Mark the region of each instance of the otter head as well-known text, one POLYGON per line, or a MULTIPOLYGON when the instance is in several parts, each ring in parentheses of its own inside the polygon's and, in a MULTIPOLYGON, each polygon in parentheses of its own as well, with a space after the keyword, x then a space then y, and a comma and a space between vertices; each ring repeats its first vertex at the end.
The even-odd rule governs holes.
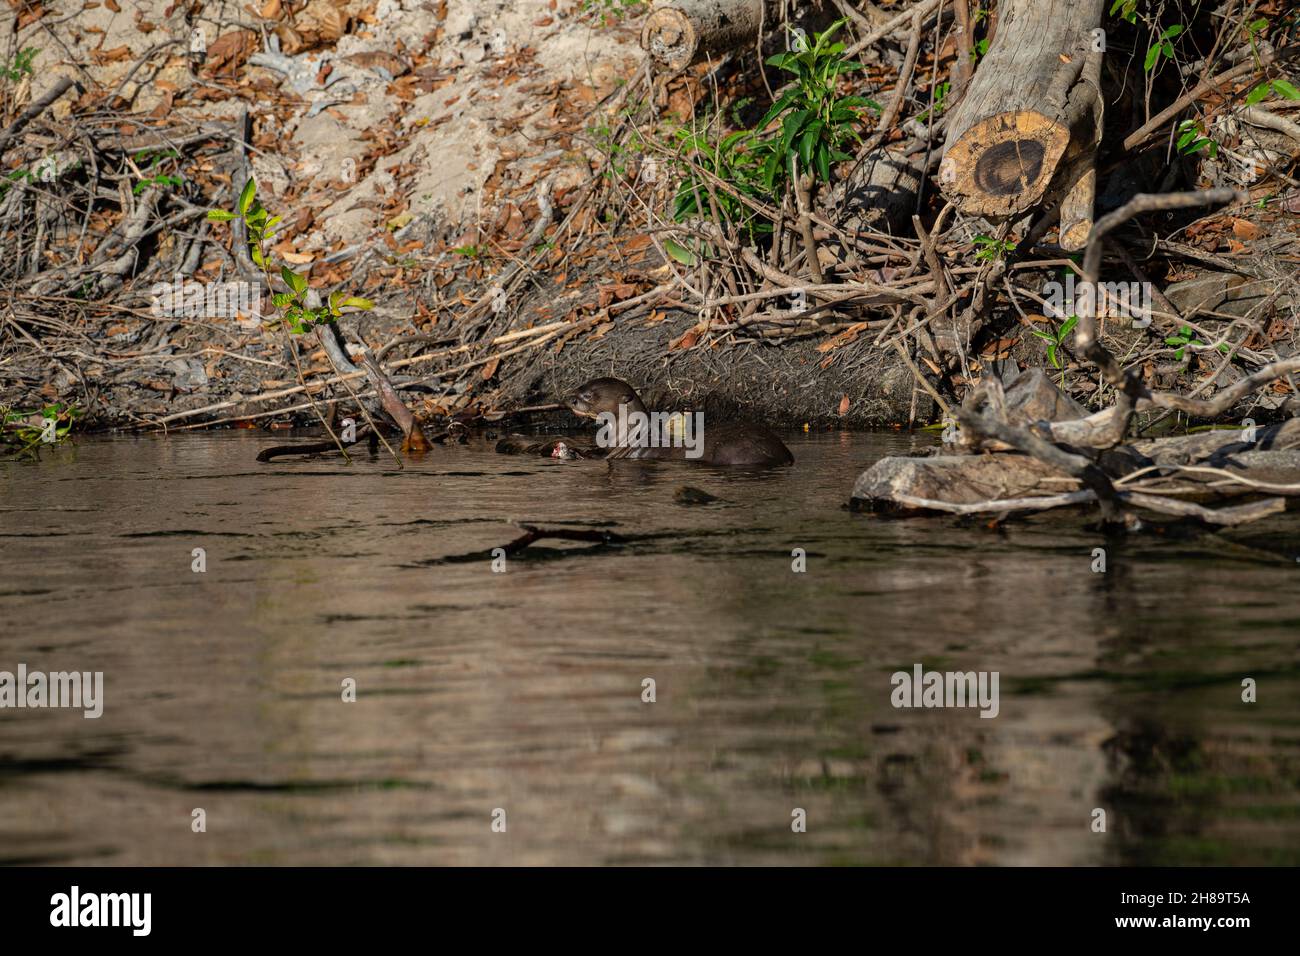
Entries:
POLYGON ((642 409, 641 402, 635 391, 625 382, 612 378, 600 378, 588 382, 580 387, 566 399, 567 406, 575 413, 581 416, 594 419, 603 413, 618 414, 620 406, 626 406, 629 411, 642 409))

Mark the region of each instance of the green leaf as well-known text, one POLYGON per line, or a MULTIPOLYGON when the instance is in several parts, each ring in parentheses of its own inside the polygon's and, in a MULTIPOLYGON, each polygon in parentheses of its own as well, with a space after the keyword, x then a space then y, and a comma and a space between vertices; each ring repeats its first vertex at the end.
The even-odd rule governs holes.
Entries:
POLYGON ((278 308, 284 308, 294 301, 294 296, 290 293, 273 293, 272 298, 273 304, 278 308))
POLYGON ((782 152, 788 152, 796 136, 814 115, 812 111, 804 109, 789 114, 784 121, 780 148, 782 152))
POLYGON ((782 158, 780 153, 774 150, 769 153, 763 168, 763 180, 765 189, 769 192, 773 190, 776 179, 780 172, 782 163, 782 158))
POLYGON ((1300 100, 1300 90, 1288 81, 1284 79, 1276 79, 1271 81, 1271 85, 1274 91, 1285 98, 1291 100, 1300 100))
POLYGON ((1267 96, 1272 84, 1268 82, 1264 82, 1253 88, 1246 96, 1245 101, 1246 105, 1253 105, 1261 101, 1267 96))
POLYGON ((671 258, 684 265, 688 266, 692 266, 696 264, 696 256, 689 249, 670 238, 664 238, 663 243, 666 251, 671 258))
POLYGON ((302 294, 307 288, 307 282, 304 277, 296 273, 287 266, 282 266, 281 271, 281 276, 295 294, 302 294))
POLYGON ((768 111, 755 127, 756 131, 762 130, 778 115, 795 103, 799 92, 793 90, 784 94, 775 101, 768 111))
POLYGON ((342 301, 341 306, 356 308, 362 310, 370 310, 374 308, 374 303, 370 300, 359 297, 350 296, 342 301))
POLYGON ((242 191, 238 201, 237 208, 241 216, 247 214, 251 206, 256 193, 256 184, 254 178, 250 177, 242 191))
POLYGON ((1160 56, 1161 49, 1158 45, 1150 48, 1146 56, 1144 64, 1144 71, 1150 71, 1160 56))
POLYGON ((1183 25, 1175 24, 1167 28, 1161 35, 1162 39, 1171 39, 1176 37, 1182 33, 1184 29, 1183 25))
POLYGON ((206 215, 207 220, 211 222, 224 222, 233 220, 237 218, 235 214, 227 211, 226 210, 209 210, 206 215))
POLYGON ((799 143, 799 153, 804 169, 812 169, 813 161, 813 148, 819 141, 824 124, 819 119, 808 125, 799 143))

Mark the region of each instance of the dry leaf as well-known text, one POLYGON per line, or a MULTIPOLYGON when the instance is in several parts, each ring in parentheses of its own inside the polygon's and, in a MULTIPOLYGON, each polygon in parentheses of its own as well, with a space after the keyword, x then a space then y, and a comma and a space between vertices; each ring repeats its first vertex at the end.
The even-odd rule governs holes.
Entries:
POLYGON ((306 47, 306 42, 301 34, 286 24, 279 24, 274 32, 280 42, 283 52, 290 55, 300 52, 306 47))
POLYGON ((1253 240, 1258 238, 1262 234, 1262 230, 1256 225, 1248 220, 1240 219, 1233 219, 1232 224, 1232 233, 1238 238, 1244 240, 1253 240))
POLYGON ((131 50, 126 44, 109 50, 92 50, 92 56, 99 65, 123 60, 130 56, 131 50))
POLYGON ((232 72, 244 63, 257 49, 257 36, 249 30, 237 30, 221 35, 208 46, 205 70, 211 74, 225 71, 232 72))
POLYGON ((628 298, 635 294, 636 287, 629 283, 617 283, 599 287, 598 292, 599 296, 598 307, 604 309, 613 302, 628 298))
POLYGON ((327 41, 336 41, 343 36, 347 28, 347 16, 338 8, 330 8, 319 15, 322 38, 327 41))
POLYGON ((687 349, 691 348, 696 344, 702 333, 700 327, 696 326, 688 330, 675 340, 669 344, 669 350, 687 349))

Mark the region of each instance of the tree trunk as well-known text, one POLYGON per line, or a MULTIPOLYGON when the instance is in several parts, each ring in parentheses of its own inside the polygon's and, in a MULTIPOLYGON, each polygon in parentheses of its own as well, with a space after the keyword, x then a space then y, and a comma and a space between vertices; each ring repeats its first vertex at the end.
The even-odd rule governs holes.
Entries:
POLYGON ((756 40, 763 18, 763 0, 672 0, 668 4, 657 7, 649 13, 643 26, 641 45, 662 67, 671 71, 680 70, 708 54, 720 54, 756 40))
POLYGON ((939 173, 940 185, 959 210, 969 214, 1003 219, 1023 212, 1040 202, 1071 142, 1071 126, 1068 118, 1070 94, 1094 40, 1093 32, 1100 24, 1103 0, 1002 0, 996 35, 949 121, 946 145, 939 173))

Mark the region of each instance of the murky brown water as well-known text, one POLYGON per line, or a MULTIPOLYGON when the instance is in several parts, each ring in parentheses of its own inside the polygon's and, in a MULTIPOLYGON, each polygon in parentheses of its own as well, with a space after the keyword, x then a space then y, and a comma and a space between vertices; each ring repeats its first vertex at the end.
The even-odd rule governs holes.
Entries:
POLYGON ((743 863, 932 864, 1300 863, 1300 518, 1222 534, 1109 542, 1060 514, 991 530, 948 520, 885 521, 842 510, 855 475, 879 456, 914 446, 911 437, 879 434, 788 436, 798 464, 754 477, 677 464, 562 462, 496 456, 485 442, 438 450, 399 473, 388 458, 255 464, 256 450, 285 439, 246 432, 88 441, 44 452, 40 465, 0 464, 0 669, 104 671, 103 718, 68 711, 0 710, 0 862, 151 864, 743 863), (893 709, 889 674, 918 663, 934 669, 999 671, 1001 711, 893 709), (519 534, 508 520, 615 530, 630 540, 616 547, 545 543, 492 570, 488 552, 519 534), (703 508, 677 505, 672 492, 687 482, 726 500, 703 508), (1241 678, 1258 680, 1258 704, 1241 703, 1241 678), (792 548, 807 550, 807 573, 792 573, 792 548), (1107 572, 1090 571, 1096 546, 1107 547, 1107 572), (1107 810, 1107 833, 1091 832, 1094 807, 1107 810), (193 548, 206 549, 207 572, 191 571, 193 548), (206 810, 207 833, 191 832, 193 809, 206 810), (793 809, 806 810, 807 833, 791 832, 793 809), (341 700, 344 678, 356 679, 357 702, 341 700), (657 701, 642 702, 643 679, 656 681, 657 701), (492 832, 495 809, 505 809, 506 833, 492 832))

